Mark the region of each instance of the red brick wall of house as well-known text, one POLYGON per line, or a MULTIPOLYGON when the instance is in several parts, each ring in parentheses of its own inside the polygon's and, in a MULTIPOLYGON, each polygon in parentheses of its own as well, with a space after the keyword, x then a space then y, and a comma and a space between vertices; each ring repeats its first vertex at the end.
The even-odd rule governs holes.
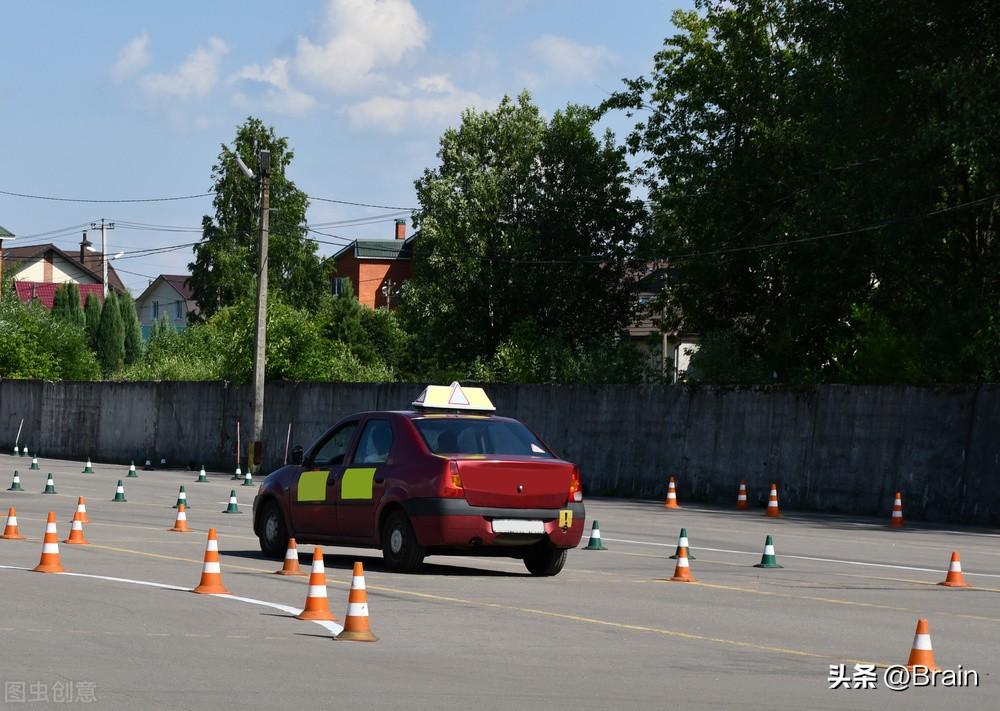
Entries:
MULTIPOLYGON (((398 292, 400 285, 412 277, 412 268, 409 260, 378 260, 358 259, 349 251, 335 261, 336 270, 335 277, 345 277, 350 279, 355 295, 360 303, 370 308, 386 306, 386 299, 381 290, 388 278, 393 281, 393 290, 398 292)), ((397 296, 393 295, 389 305, 393 308, 396 306, 397 296)))

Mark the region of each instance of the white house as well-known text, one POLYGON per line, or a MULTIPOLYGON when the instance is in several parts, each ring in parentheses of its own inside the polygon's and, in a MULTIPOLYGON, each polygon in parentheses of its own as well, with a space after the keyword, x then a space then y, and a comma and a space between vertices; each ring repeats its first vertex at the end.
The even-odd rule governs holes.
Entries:
POLYGON ((165 315, 177 330, 182 330, 188 326, 188 313, 198 314, 198 308, 188 281, 189 275, 166 275, 160 274, 136 300, 137 312, 144 336, 148 338, 153 323, 165 315))

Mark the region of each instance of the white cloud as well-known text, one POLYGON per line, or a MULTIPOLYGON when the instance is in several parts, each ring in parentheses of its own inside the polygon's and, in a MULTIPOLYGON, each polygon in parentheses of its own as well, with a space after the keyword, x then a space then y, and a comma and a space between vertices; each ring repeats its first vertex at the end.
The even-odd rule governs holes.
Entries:
POLYGON ((530 43, 530 50, 539 65, 530 75, 540 74, 548 78, 557 79, 564 82, 588 80, 593 78, 603 67, 617 60, 616 56, 603 45, 584 45, 567 38, 545 33, 530 43))
POLYGON ((417 78, 414 84, 415 91, 405 87, 396 95, 375 96, 350 106, 347 111, 351 125, 356 128, 374 129, 397 133, 408 127, 424 128, 428 125, 444 125, 457 123, 462 111, 467 108, 483 109, 498 103, 476 93, 458 89, 446 75, 432 75, 417 78))
POLYGON ((151 59, 149 51, 149 34, 143 31, 128 42, 120 51, 116 60, 110 70, 112 78, 115 82, 121 82, 138 74, 148 65, 151 59))
POLYGON ((218 83, 220 71, 220 60, 230 51, 224 41, 217 37, 210 37, 206 46, 200 47, 191 53, 173 73, 145 75, 139 79, 139 85, 148 96, 155 98, 170 98, 184 100, 194 97, 207 95, 218 83))
POLYGON ((323 40, 315 42, 306 37, 299 37, 294 63, 297 73, 312 83, 334 92, 349 92, 381 83, 385 80, 378 71, 398 64, 408 52, 424 47, 429 35, 427 27, 409 0, 327 0, 323 40))
POLYGON ((289 115, 300 115, 305 113, 316 105, 315 99, 310 95, 291 86, 288 74, 289 59, 285 58, 275 58, 267 66, 247 65, 229 80, 242 85, 255 84, 263 88, 256 95, 250 96, 243 90, 237 91, 234 98, 237 104, 243 108, 262 107, 268 110, 289 115))

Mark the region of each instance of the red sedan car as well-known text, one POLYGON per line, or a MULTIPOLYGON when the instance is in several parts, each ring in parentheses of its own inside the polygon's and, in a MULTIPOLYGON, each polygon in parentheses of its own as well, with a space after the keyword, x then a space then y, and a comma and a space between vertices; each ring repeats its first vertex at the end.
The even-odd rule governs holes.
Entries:
POLYGON ((426 555, 443 554, 497 555, 522 559, 532 575, 551 576, 562 570, 568 550, 580 544, 585 515, 578 467, 555 456, 539 438, 517 420, 492 415, 493 406, 479 388, 462 388, 456 383, 451 386, 429 386, 409 411, 380 411, 355 414, 336 424, 306 450, 293 454, 293 463, 270 474, 263 482, 254 501, 254 526, 262 551, 277 558, 284 554, 289 536, 300 542, 382 548, 387 565, 394 570, 411 571, 419 567, 426 555))

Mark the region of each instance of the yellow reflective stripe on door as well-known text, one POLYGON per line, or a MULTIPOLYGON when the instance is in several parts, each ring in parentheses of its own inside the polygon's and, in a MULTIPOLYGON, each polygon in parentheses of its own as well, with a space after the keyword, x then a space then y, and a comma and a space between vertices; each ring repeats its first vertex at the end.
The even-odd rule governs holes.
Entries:
POLYGON ((326 495, 328 472, 327 470, 314 470, 312 471, 303 471, 299 477, 297 489, 297 502, 320 502, 325 501, 326 495))
POLYGON ((349 468, 345 470, 342 478, 341 493, 342 500, 371 500, 373 495, 373 479, 376 472, 376 468, 349 468))

